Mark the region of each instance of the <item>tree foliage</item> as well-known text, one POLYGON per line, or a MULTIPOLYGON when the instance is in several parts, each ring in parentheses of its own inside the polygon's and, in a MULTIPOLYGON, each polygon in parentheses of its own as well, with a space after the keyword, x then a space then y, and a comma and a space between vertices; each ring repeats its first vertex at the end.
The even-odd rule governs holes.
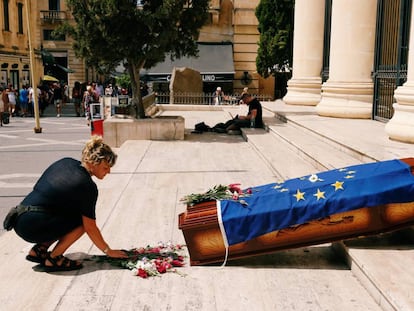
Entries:
POLYGON ((199 35, 199 31, 206 21, 208 16, 209 0, 146 0, 142 1, 130 0, 66 0, 69 8, 75 20, 74 26, 67 24, 60 30, 74 38, 74 49, 78 57, 84 58, 88 66, 94 66, 103 70, 109 70, 121 62, 125 63, 131 78, 131 86, 133 94, 133 101, 137 108, 137 117, 144 117, 140 92, 140 82, 139 73, 142 68, 148 69, 163 61, 168 53, 172 59, 184 56, 197 56, 197 41, 199 35))
POLYGON ((293 22, 294 0, 261 0, 255 12, 259 23, 258 29, 260 33, 260 37, 258 53, 256 60, 256 65, 258 73, 265 78, 279 70, 284 66, 292 64, 293 42, 293 22))

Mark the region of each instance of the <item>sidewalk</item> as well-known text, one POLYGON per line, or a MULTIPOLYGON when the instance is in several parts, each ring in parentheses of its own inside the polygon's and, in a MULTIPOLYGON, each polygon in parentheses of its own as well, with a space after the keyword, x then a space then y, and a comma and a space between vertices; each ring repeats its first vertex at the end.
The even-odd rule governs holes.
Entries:
MULTIPOLYGON (((70 257, 84 259, 85 267, 80 271, 56 273, 42 273, 33 271, 33 264, 23 260, 31 246, 18 238, 13 232, 7 232, 0 237, 1 258, 0 265, 0 310, 239 310, 382 310, 378 303, 378 297, 373 298, 367 291, 344 261, 340 260, 329 244, 287 251, 231 262, 226 267, 214 266, 193 267, 187 266, 179 270, 187 276, 171 274, 146 280, 133 276, 130 271, 116 269, 106 264, 89 261, 90 256, 102 253, 93 246, 88 238, 84 237, 67 252, 70 257)), ((185 243, 182 233, 178 228, 178 215, 186 209, 179 199, 190 193, 203 192, 217 184, 241 183, 243 187, 274 182, 278 177, 266 158, 249 140, 239 136, 212 133, 190 134, 196 123, 203 121, 210 126, 228 119, 244 107, 230 106, 223 110, 205 111, 165 111, 165 114, 181 115, 185 118, 186 136, 185 141, 128 141, 119 148, 118 163, 104 180, 98 182, 100 195, 97 206, 97 222, 111 248, 129 248, 156 244, 160 241, 172 241, 176 243, 185 243)), ((311 129, 322 131, 327 136, 338 135, 352 143, 352 138, 364 141, 361 145, 354 142, 355 146, 370 157, 384 159, 391 156, 400 157, 413 154, 414 146, 387 141, 379 129, 385 125, 371 121, 323 119, 294 107, 299 111, 289 113, 289 120, 306 125, 311 129)), ((414 303, 412 296, 406 293, 398 296, 405 300, 400 310, 413 309, 414 303)), ((407 274, 403 283, 393 283, 394 288, 412 289, 412 273, 407 274)), ((264 103, 267 109, 266 117, 272 117, 273 112, 286 108, 274 103, 264 103)), ((412 262, 413 255, 412 247, 404 250, 407 260, 412 262)), ((274 133, 257 131, 251 134, 265 137, 274 133)), ((299 166, 311 170, 311 165, 304 159, 299 166)), ((297 177, 302 171, 289 170, 290 177, 297 177)), ((384 265, 379 267, 385 273, 384 265)), ((389 255, 379 255, 383 258, 389 255)))

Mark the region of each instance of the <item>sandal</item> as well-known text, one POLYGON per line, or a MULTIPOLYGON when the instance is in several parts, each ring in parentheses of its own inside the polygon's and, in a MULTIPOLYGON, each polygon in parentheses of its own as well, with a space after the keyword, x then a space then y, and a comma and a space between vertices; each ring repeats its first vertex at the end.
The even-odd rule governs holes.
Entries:
POLYGON ((74 260, 72 260, 62 255, 60 255, 55 257, 51 257, 50 252, 43 264, 43 267, 46 272, 67 271, 77 270, 82 268, 83 267, 82 263, 80 263, 74 260), (51 265, 46 265, 47 262, 51 263, 51 265))
POLYGON ((31 250, 36 254, 34 255, 30 255, 29 253, 26 257, 26 260, 37 263, 43 263, 46 258, 47 258, 49 253, 48 253, 47 249, 48 249, 45 245, 39 244, 35 244, 31 250))

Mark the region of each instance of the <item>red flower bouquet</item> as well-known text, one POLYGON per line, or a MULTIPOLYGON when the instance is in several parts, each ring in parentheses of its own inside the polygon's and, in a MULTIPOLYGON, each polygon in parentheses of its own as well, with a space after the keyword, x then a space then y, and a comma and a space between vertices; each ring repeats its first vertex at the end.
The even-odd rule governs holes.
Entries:
POLYGON ((180 255, 183 250, 183 246, 178 244, 166 243, 160 243, 155 247, 150 246, 131 249, 127 251, 129 258, 125 259, 110 258, 105 256, 100 256, 101 259, 108 262, 113 265, 132 270, 134 274, 142 278, 147 278, 153 276, 159 276, 164 273, 171 272, 179 273, 175 268, 184 266, 184 256, 180 255))
POLYGON ((181 199, 181 200, 189 206, 192 206, 196 204, 208 201, 221 200, 234 200, 239 202, 243 205, 248 205, 242 198, 248 196, 252 194, 251 188, 246 189, 242 190, 239 183, 235 183, 227 186, 223 185, 217 185, 207 191, 207 192, 199 194, 192 194, 188 195, 181 199))

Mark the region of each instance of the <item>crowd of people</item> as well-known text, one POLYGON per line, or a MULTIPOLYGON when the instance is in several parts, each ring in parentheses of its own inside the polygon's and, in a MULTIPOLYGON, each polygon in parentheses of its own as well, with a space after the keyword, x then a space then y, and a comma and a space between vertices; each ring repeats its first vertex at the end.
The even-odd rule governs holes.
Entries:
MULTIPOLYGON (((62 113, 62 107, 69 103, 73 104, 75 108, 76 117, 85 117, 89 126, 91 119, 91 114, 95 115, 95 111, 91 111, 91 103, 99 103, 102 96, 108 96, 115 97, 121 95, 131 95, 131 90, 114 85, 110 83, 105 84, 93 82, 82 82, 76 81, 71 88, 65 83, 53 82, 49 82, 39 85, 35 91, 32 87, 24 85, 20 90, 13 89, 12 85, 2 88, 0 85, 0 118, 1 124, 10 122, 5 120, 7 116, 14 117, 18 116, 25 117, 34 117, 34 98, 36 93, 40 116, 42 116, 47 107, 53 106, 56 112, 56 116, 60 117, 62 113)), ((225 95, 221 87, 217 87, 213 95, 213 104, 217 105, 221 105, 228 101, 228 96, 225 95)), ((146 83, 141 84, 141 96, 147 95, 149 91, 146 83)), ((247 94, 249 88, 245 87, 241 95, 247 94)), ((247 103, 240 99, 238 104, 247 103)), ((257 102, 253 101, 253 106, 257 102)), ((246 101, 251 100, 248 97, 246 101)), ((260 118, 258 124, 260 127, 260 118)))
POLYGON ((69 103, 73 104, 78 117, 85 116, 89 124, 90 116, 90 103, 99 102, 100 96, 111 96, 126 95, 130 94, 130 90, 113 85, 109 83, 104 87, 101 83, 87 82, 82 83, 77 80, 71 89, 65 82, 44 82, 36 87, 36 91, 32 86, 24 85, 19 89, 13 88, 12 84, 0 86, 0 125, 6 124, 14 117, 34 117, 34 111, 35 95, 36 93, 40 116, 42 116, 46 108, 53 106, 56 112, 56 116, 60 117, 62 113, 62 107, 69 103))
POLYGON ((37 100, 40 113, 42 115, 45 109, 50 105, 56 106, 57 116, 60 117, 61 109, 62 105, 69 101, 68 91, 68 87, 66 83, 61 84, 59 83, 55 83, 51 84, 47 84, 39 85, 35 90, 32 86, 24 85, 18 90, 11 85, 4 87, 0 87, 1 97, 1 104, 2 108, 0 110, 3 114, 6 114, 10 117, 34 117, 34 110, 35 96, 37 96, 37 100))

